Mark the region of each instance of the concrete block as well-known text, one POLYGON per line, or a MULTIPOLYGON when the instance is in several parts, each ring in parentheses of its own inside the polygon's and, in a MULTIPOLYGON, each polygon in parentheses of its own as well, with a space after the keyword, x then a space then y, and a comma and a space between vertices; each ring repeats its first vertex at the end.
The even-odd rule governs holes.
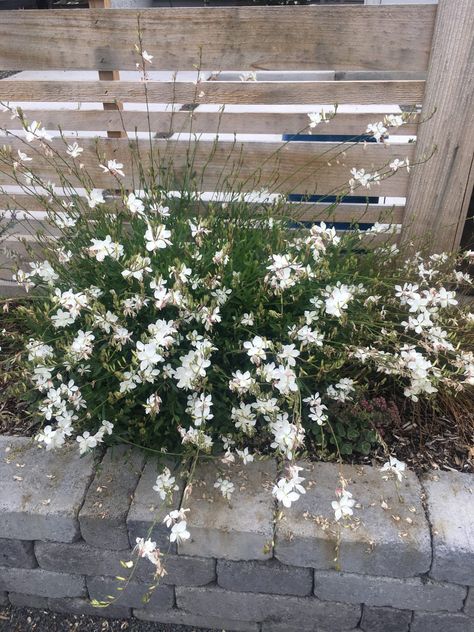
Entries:
POLYGON ((38 540, 71 542, 79 538, 79 525, 77 516, 94 472, 94 457, 90 454, 80 458, 77 445, 66 446, 60 450, 47 452, 41 449, 30 438, 0 436, 0 479, 2 483, 0 490, 0 537, 25 540, 38 540))
MULTIPOLYGON (((80 574, 91 576, 111 576, 124 575, 124 569, 119 562, 133 560, 135 564, 134 577, 136 581, 153 583, 154 567, 147 559, 140 559, 129 549, 121 551, 110 551, 94 547, 84 542, 66 543, 57 543, 35 542, 35 548, 36 554, 40 567, 49 570, 80 574)), ((205 585, 216 580, 215 560, 207 558, 202 558, 172 555, 167 555, 164 562, 167 574, 159 583, 196 586, 205 585)))
MULTIPOLYGON (((164 559, 164 564, 167 574, 160 581, 160 583, 173 585, 190 586, 203 586, 215 581, 216 577, 216 562, 214 559, 180 555, 166 555, 164 559)), ((153 578, 154 566, 146 560, 142 560, 135 570, 135 579, 139 581, 153 582, 153 578)))
POLYGON ((15 592, 46 597, 60 598, 61 597, 81 597, 85 596, 85 580, 82 576, 47 571, 39 568, 33 569, 23 569, 3 568, 0 574, 0 591, 15 592))
POLYGON ((463 614, 445 613, 441 612, 437 613, 433 613, 415 612, 413 620, 410 628, 410 632, 474 632, 474 619, 470 618, 463 614))
POLYGON ((387 607, 373 607, 364 605, 362 617, 360 624, 361 629, 365 632, 408 632, 412 616, 412 612, 408 610, 403 610, 387 607))
POLYGON ((331 503, 336 499, 335 490, 339 485, 339 466, 331 463, 310 463, 305 461, 299 464, 306 469, 301 474, 306 480, 307 492, 294 505, 283 511, 284 518, 277 523, 275 555, 282 563, 299 566, 311 566, 318 569, 334 569, 337 556, 338 567, 347 572, 394 577, 408 577, 429 571, 431 561, 431 542, 429 528, 421 500, 422 489, 414 473, 408 471, 397 491, 394 480, 384 480, 379 469, 366 466, 341 466, 348 489, 360 506, 355 507, 352 519, 336 523, 331 503), (336 555, 336 544, 340 538, 339 554, 336 555))
POLYGON ((234 465, 227 466, 223 471, 217 471, 215 463, 203 463, 196 468, 195 481, 191 496, 185 504, 190 510, 190 527, 191 538, 179 546, 179 553, 234 560, 267 559, 272 556, 273 522, 274 503, 271 493, 271 488, 276 476, 276 463, 273 459, 249 464, 239 468, 234 465), (235 489, 229 502, 213 485, 219 476, 232 480, 235 489))
POLYGON ((48 609, 48 598, 35 595, 26 594, 13 592, 9 592, 8 597, 11 604, 16 607, 27 608, 48 609))
POLYGON ((114 576, 123 574, 124 570, 119 561, 128 561, 132 559, 131 550, 119 551, 109 551, 90 546, 84 542, 80 541, 73 543, 59 543, 35 542, 35 553, 40 567, 46 570, 93 576, 114 576))
POLYGON ((121 445, 112 447, 108 449, 98 469, 95 477, 88 491, 82 508, 79 514, 79 520, 82 537, 87 543, 100 548, 119 550, 128 548, 129 543, 126 519, 130 506, 132 497, 138 483, 145 461, 145 455, 140 451, 130 447, 121 445))
POLYGON ((81 598, 54 598, 40 597, 33 595, 10 592, 9 597, 10 603, 16 607, 33 608, 48 610, 55 612, 97 616, 109 618, 129 618, 131 615, 131 610, 125 607, 112 605, 106 608, 97 608, 91 605, 89 600, 81 598))
POLYGON ((259 632, 259 625, 256 623, 228 619, 210 616, 200 616, 180 610, 174 609, 163 611, 159 611, 135 609, 132 614, 140 620, 164 624, 194 626, 192 627, 220 630, 225 630, 225 632, 259 632))
POLYGON ((333 632, 350 629, 356 627, 359 621, 361 612, 360 606, 330 602, 323 602, 313 597, 299 597, 263 594, 231 592, 218 588, 194 588, 176 587, 176 599, 178 608, 198 615, 225 618, 243 621, 280 623, 294 626, 301 629, 320 626, 333 632))
POLYGON ((474 585, 474 483, 472 474, 453 472, 442 472, 438 471, 429 473, 422 479, 426 492, 429 519, 432 527, 433 547, 433 562, 430 573, 434 579, 450 581, 462 584, 474 585))
POLYGON ((60 599, 47 599, 47 608, 55 612, 70 614, 93 616, 109 618, 125 619, 131 617, 131 609, 124 606, 115 605, 111 605, 106 608, 102 608, 94 607, 88 599, 70 598, 64 598, 60 599))
POLYGON ((330 571, 315 571, 314 578, 314 595, 323 600, 329 600, 342 601, 356 604, 361 603, 376 606, 389 606, 402 609, 433 611, 445 610, 454 612, 462 609, 467 592, 466 588, 458 585, 428 581, 423 581, 419 578, 407 578, 403 579, 384 577, 376 577, 330 571))
POLYGON ((174 591, 172 587, 163 585, 159 585, 153 590, 149 590, 151 584, 144 584, 131 581, 123 591, 117 591, 117 587, 121 585, 119 581, 113 578, 103 577, 87 577, 86 582, 90 598, 100 601, 107 601, 109 595, 117 597, 113 605, 142 609, 162 609, 164 610, 172 608, 174 604, 174 591))
POLYGON ((20 568, 33 568, 37 566, 37 562, 34 553, 34 547, 33 542, 24 540, 4 539, 0 539, 0 566, 20 568))
POLYGON ((474 617, 474 587, 470 587, 468 590, 468 595, 466 601, 465 600, 464 612, 470 616, 474 617))
POLYGON ((218 560, 217 565, 218 585, 228 590, 240 592, 248 592, 303 596, 311 595, 313 583, 313 569, 287 566, 280 564, 277 560, 259 561, 245 561, 241 562, 218 560))
MULTIPOLYGON (((315 627, 313 625, 301 627, 302 626, 294 626, 290 624, 286 623, 275 623, 270 621, 261 624, 261 632, 331 632, 333 631, 327 628, 323 628, 319 626, 315 627)), ((345 632, 355 632, 359 630, 357 627, 355 630, 352 626, 351 628, 344 631, 345 632)))
POLYGON ((135 547, 137 537, 150 538, 157 543, 158 547, 165 551, 175 553, 177 549, 176 544, 169 544, 169 530, 163 523, 163 519, 170 511, 179 507, 183 489, 183 481, 176 476, 179 490, 173 494, 172 502, 168 504, 160 499, 158 495, 153 489, 157 476, 163 469, 163 464, 153 457, 149 457, 146 463, 133 497, 126 521, 127 525, 130 547, 135 547))

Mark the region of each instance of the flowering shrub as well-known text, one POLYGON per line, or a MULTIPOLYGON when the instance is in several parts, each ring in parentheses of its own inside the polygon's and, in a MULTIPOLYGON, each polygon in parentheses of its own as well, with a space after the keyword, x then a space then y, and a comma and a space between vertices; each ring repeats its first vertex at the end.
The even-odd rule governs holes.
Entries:
MULTIPOLYGON (((82 147, 63 138, 52 140, 38 122, 29 123, 16 111, 25 126, 25 151, 1 150, 0 169, 12 168, 14 181, 42 202, 56 233, 53 239, 41 235, 42 259, 14 272, 16 280, 34 295, 32 303, 20 309, 29 326, 24 364, 31 407, 42 426, 36 441, 49 450, 75 440, 81 454, 105 442, 127 442, 188 460, 222 455, 223 461, 249 463, 258 455, 274 453, 288 466, 273 488, 274 497, 287 508, 305 492, 300 468, 292 463, 296 456, 315 444, 329 454, 368 453, 377 436, 361 414, 366 399, 396 393, 412 399, 436 397, 439 391, 456 393, 474 385, 474 354, 467 341, 472 340, 473 314, 458 304, 457 291, 473 282, 458 266, 474 253, 406 256, 393 244, 367 250, 361 243, 362 233, 356 229, 341 236, 322 222, 309 226, 286 217, 284 199, 262 192, 259 203, 249 206, 241 192, 225 190, 225 205, 216 200, 204 204, 194 183, 193 164, 182 179, 167 165, 167 185, 139 169, 140 181, 133 191, 121 184, 128 167, 105 156, 97 156, 101 169, 116 178, 118 195, 114 198, 95 188, 80 164, 82 147), (34 172, 34 158, 28 154, 28 144, 57 163, 58 183, 68 197, 61 199, 56 184, 42 181, 34 172), (69 184, 65 161, 83 178, 84 196, 69 184), (358 416, 347 414, 348 407, 360 407, 358 416)), ((360 168, 348 173, 346 192, 376 184, 401 168, 409 168, 408 161, 397 161, 370 175, 360 168)), ((165 517, 172 542, 189 538, 187 510, 180 506, 165 517)), ((356 502, 342 480, 333 505, 336 522, 351 515, 356 502)), ((169 499, 176 488, 176 475, 166 467, 156 480, 155 491, 162 500, 169 499)), ((404 124, 401 116, 370 125, 367 131, 383 142, 390 126, 404 124)), ((137 555, 150 559, 162 573, 160 556, 152 542, 137 541, 137 555)), ((216 476, 215 486, 227 500, 235 490, 232 481, 216 476)), ((384 470, 401 475, 403 468, 392 459, 384 470)), ((310 129, 326 119, 325 115, 310 114, 310 129)), ((373 234, 384 229, 375 224, 373 234)))

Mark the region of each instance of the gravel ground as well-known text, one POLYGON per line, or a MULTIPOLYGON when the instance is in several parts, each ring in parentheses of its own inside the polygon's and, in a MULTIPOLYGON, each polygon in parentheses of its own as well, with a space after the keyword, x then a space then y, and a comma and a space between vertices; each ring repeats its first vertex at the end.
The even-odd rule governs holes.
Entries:
POLYGON ((193 627, 145 622, 136 620, 108 619, 97 617, 60 614, 45 610, 8 607, 0 607, 0 632, 191 632, 195 630, 201 632, 216 632, 211 630, 193 627))

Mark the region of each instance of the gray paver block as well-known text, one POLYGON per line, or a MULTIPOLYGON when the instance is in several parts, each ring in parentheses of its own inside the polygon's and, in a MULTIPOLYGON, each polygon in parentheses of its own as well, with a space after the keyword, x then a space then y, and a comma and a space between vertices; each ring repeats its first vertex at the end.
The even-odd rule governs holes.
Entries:
POLYGON ((8 539, 0 539, 0 566, 3 566, 19 568, 33 568, 37 566, 37 564, 34 553, 34 545, 32 541, 8 539))
POLYGON ((323 602, 313 597, 298 597, 278 595, 233 592, 224 590, 220 588, 192 588, 176 587, 176 596, 177 606, 186 611, 202 616, 210 616, 255 622, 262 622, 266 621, 291 625, 302 628, 314 626, 322 626, 333 632, 350 629, 357 626, 360 618, 360 606, 330 602, 323 602))
POLYGON ((457 582, 463 584, 474 585, 474 478, 471 474, 455 472, 438 472, 430 472, 424 477, 423 482, 426 492, 429 518, 432 527, 433 547, 433 562, 430 574, 435 579, 457 582))
POLYGON ((330 569, 335 567, 336 543, 340 530, 339 568, 348 572, 395 577, 413 576, 428 571, 431 561, 431 542, 429 528, 421 500, 422 490, 415 473, 408 472, 399 487, 399 493, 393 480, 384 480, 379 469, 366 466, 337 465, 329 463, 310 463, 305 461, 299 464, 306 469, 301 474, 306 480, 307 493, 289 508, 284 510, 284 517, 277 525, 275 555, 281 562, 301 566, 311 566, 318 569, 330 569), (335 523, 331 502, 336 500, 335 491, 339 484, 339 472, 341 468, 347 483, 347 488, 361 507, 354 507, 354 515, 351 520, 335 523))
POLYGON ((192 493, 185 505, 190 509, 190 518, 189 527, 191 538, 178 546, 180 553, 213 557, 234 560, 267 559, 272 556, 273 522, 274 505, 271 491, 276 475, 276 462, 272 460, 254 462, 240 468, 233 464, 218 469, 214 463, 203 463, 196 468, 192 493), (218 477, 226 478, 233 482, 235 488, 230 501, 226 500, 214 485, 218 477))
MULTIPOLYGON (((121 551, 112 551, 100 549, 81 541, 73 543, 57 543, 35 542, 35 548, 36 554, 40 567, 48 570, 81 574, 91 576, 109 576, 113 577, 124 574, 124 570, 120 561, 127 562, 131 560, 135 563, 134 577, 136 581, 153 582, 155 567, 146 559, 137 560, 137 556, 129 549, 121 551)), ((164 557, 164 564, 167 574, 159 581, 164 584, 195 585, 205 585, 215 580, 215 563, 214 559, 172 555, 164 557)))
POLYGON ((261 561, 246 561, 240 562, 217 560, 218 584, 223 588, 234 591, 304 596, 311 594, 313 583, 313 574, 312 569, 287 566, 281 564, 275 560, 261 561))
POLYGON ((330 571, 315 571, 314 580, 314 595, 323 600, 332 600, 353 603, 362 603, 375 606, 389 606, 402 609, 433 611, 445 610, 454 612, 462 609, 466 593, 466 588, 458 585, 428 581, 423 581, 419 578, 407 578, 403 579, 384 577, 376 577, 330 571))
POLYGON ((466 600, 465 603, 464 610, 467 615, 474 617, 474 587, 470 587, 468 591, 468 595, 466 600))
POLYGON ((410 628, 410 632, 474 632, 474 619, 470 618, 463 614, 445 613, 433 613, 415 612, 413 620, 410 628))
POLYGON ((219 617, 195 615, 181 610, 175 609, 164 611, 142 610, 136 609, 132 612, 136 618, 141 620, 165 624, 195 626, 199 628, 214 629, 217 631, 236 632, 259 632, 259 625, 255 623, 225 619, 219 617))
POLYGON ((9 592, 8 597, 11 604, 16 607, 34 608, 43 609, 48 609, 48 598, 35 595, 25 594, 23 593, 9 592))
MULTIPOLYGON (((261 627, 261 632, 334 632, 330 629, 321 627, 319 625, 316 627, 312 625, 303 627, 299 626, 293 626, 287 623, 282 623, 264 622, 261 627)), ((340 632, 355 632, 360 629, 352 627, 348 629, 340 632)))
MULTIPOLYGON (((161 500, 156 491, 152 490, 157 477, 162 471, 164 466, 155 457, 149 457, 147 460, 133 497, 126 521, 129 537, 130 546, 135 547, 137 537, 150 538, 164 551, 175 553, 177 549, 176 545, 169 542, 169 530, 163 523, 163 519, 171 510, 179 508, 181 498, 183 490, 183 481, 178 477, 178 473, 174 473, 179 490, 174 493, 171 504, 161 500)), ((172 464, 167 466, 173 471, 172 464)))
POLYGON ((113 578, 103 577, 87 577, 86 582, 90 598, 100 601, 108 601, 108 596, 113 596, 117 598, 112 605, 143 609, 169 609, 173 607, 174 603, 174 590, 171 586, 161 585, 157 586, 154 590, 149 590, 150 585, 131 581, 123 591, 117 591, 117 587, 121 585, 119 581, 113 578), (149 592, 149 597, 148 602, 144 601, 149 592))
POLYGON ((408 610, 402 610, 386 607, 372 607, 364 605, 362 617, 360 625, 361 629, 365 632, 408 632, 412 616, 412 612, 408 610))
POLYGON ((62 597, 81 597, 85 596, 85 581, 82 576, 48 571, 39 568, 31 569, 23 569, 3 568, 0 574, 0 590, 22 593, 40 596, 57 598, 62 597))
POLYGON ((43 540, 69 542, 76 540, 79 536, 79 525, 77 516, 94 472, 94 457, 90 454, 80 458, 77 446, 71 445, 56 451, 47 452, 28 438, 0 436, 0 479, 2 483, 0 490, 0 537, 7 538, 29 540, 43 540))
POLYGON ((80 615, 86 615, 102 617, 123 619, 131 617, 131 609, 124 606, 113 605, 103 608, 94 607, 87 599, 72 598, 54 599, 49 598, 47 602, 48 609, 60 613, 70 613, 80 615))
POLYGON ((82 508, 79 514, 80 529, 83 539, 91 545, 108 549, 119 550, 128 548, 129 543, 126 519, 134 492, 138 483, 146 459, 142 452, 128 446, 120 445, 108 449, 89 488, 82 508))
POLYGON ((112 605, 105 608, 97 608, 92 605, 89 600, 80 598, 50 598, 33 595, 11 592, 9 596, 10 603, 16 607, 35 608, 49 610, 62 613, 71 613, 81 615, 88 615, 112 618, 128 618, 131 614, 131 610, 125 607, 112 605))

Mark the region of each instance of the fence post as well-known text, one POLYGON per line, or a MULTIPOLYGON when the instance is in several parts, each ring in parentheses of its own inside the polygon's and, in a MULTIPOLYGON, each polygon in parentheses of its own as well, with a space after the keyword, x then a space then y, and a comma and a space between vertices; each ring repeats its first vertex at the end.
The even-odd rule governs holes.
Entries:
POLYGON ((423 161, 436 148, 434 155, 424 164, 414 167, 410 177, 401 240, 406 244, 428 238, 433 252, 456 249, 459 245, 474 184, 474 128, 473 111, 474 89, 474 0, 439 0, 421 119, 417 141, 415 162, 423 161))
MULTIPOLYGON (((120 75, 119 71, 99 71, 99 80, 107 81, 120 80, 120 75)), ((110 0, 89 0, 89 8, 98 8, 109 9, 111 8, 111 4, 110 0)), ((106 111, 117 111, 123 109, 123 103, 103 103, 103 109, 106 111)), ((110 138, 123 138, 127 135, 122 131, 108 131, 106 135, 110 138)))

